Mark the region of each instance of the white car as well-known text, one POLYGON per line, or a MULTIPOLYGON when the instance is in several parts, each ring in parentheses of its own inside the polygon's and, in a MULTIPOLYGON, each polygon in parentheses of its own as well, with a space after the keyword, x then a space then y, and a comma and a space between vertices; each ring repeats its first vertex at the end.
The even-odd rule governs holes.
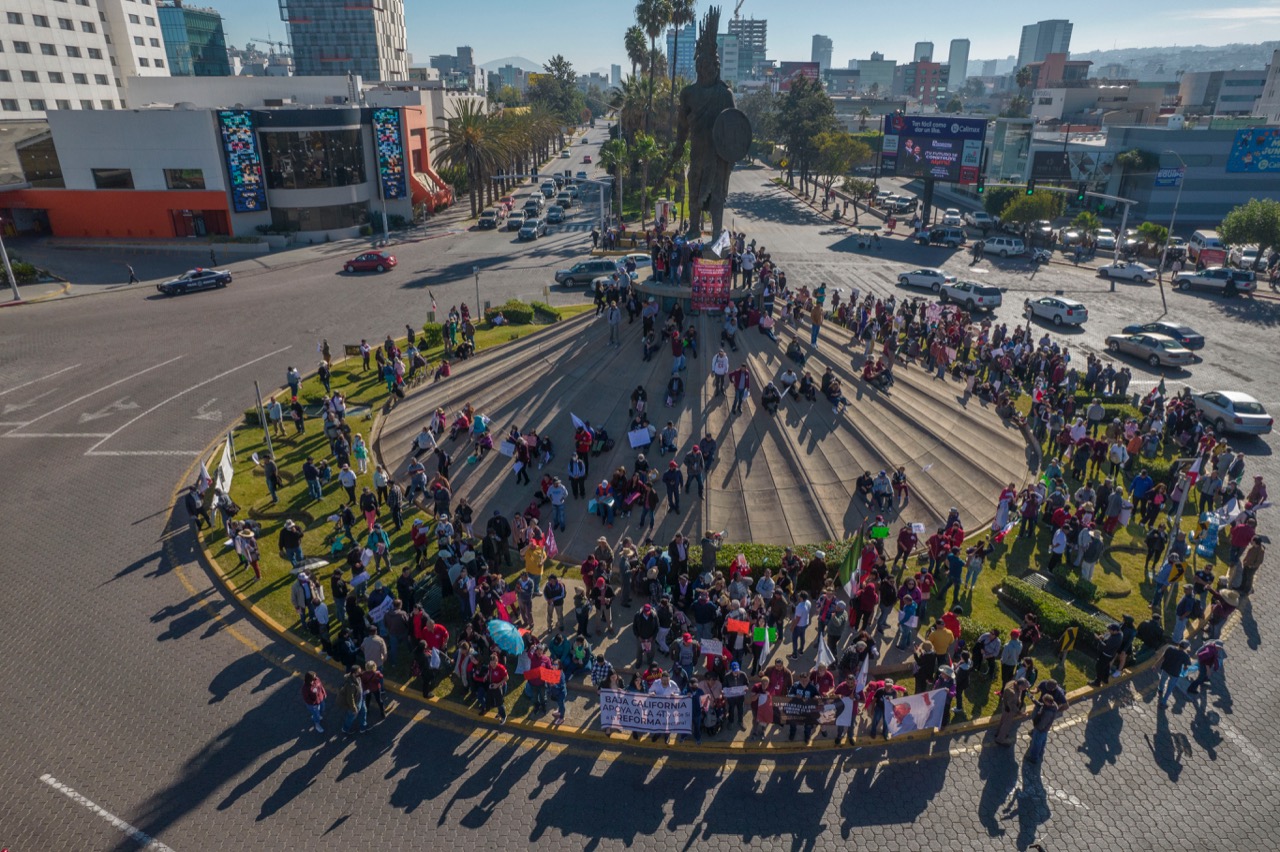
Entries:
POLYGON ((994 227, 996 223, 994 218, 984 211, 966 212, 963 216, 963 220, 965 224, 976 228, 985 229, 994 227))
POLYGON ((898 282, 901 286, 928 289, 935 293, 939 293, 942 287, 956 281, 955 276, 948 275, 938 268, 922 268, 902 273, 898 277, 898 282))
POLYGON ((1211 267, 1198 271, 1186 271, 1175 273, 1172 286, 1179 290, 1187 290, 1193 287, 1219 291, 1225 294, 1232 285, 1236 293, 1252 293, 1257 289, 1256 276, 1252 271, 1235 269, 1227 267, 1211 267))
POLYGON ((1213 424, 1216 433, 1236 432, 1260 435, 1272 432, 1273 420, 1259 401, 1247 394, 1231 391, 1214 391, 1191 396, 1199 414, 1204 420, 1213 424))
POLYGON ((1259 259, 1259 250, 1257 245, 1247 245, 1231 248, 1229 256, 1229 263, 1232 265, 1242 269, 1251 270, 1256 267, 1259 259))
POLYGON ((1037 299, 1028 299, 1025 303, 1024 316, 1050 321, 1054 326, 1071 325, 1080 325, 1086 322, 1088 318, 1087 308, 1082 303, 1068 298, 1056 296, 1050 296, 1037 299))
POLYGON ((1195 360, 1194 354, 1177 341, 1165 335, 1149 333, 1109 335, 1106 339, 1107 348, 1113 353, 1133 355, 1145 361, 1154 368, 1169 367, 1181 367, 1191 363, 1195 360))
POLYGON ((1097 249, 1114 250, 1116 243, 1116 237, 1114 231, 1108 228, 1099 228, 1095 235, 1095 244, 1097 249))
POLYGON ((1104 278, 1131 281, 1144 284, 1157 278, 1157 270, 1142 263, 1117 260, 1110 264, 1102 266, 1097 269, 1098 274, 1104 278))
POLYGON ((944 212, 941 223, 944 226, 948 226, 961 227, 964 223, 959 209, 955 208, 947 208, 944 212))
POLYGON ((955 281, 945 285, 941 288, 940 301, 946 302, 950 301, 964 306, 967 311, 972 312, 978 309, 993 310, 1002 304, 1002 295, 999 289, 990 285, 967 281, 955 281))

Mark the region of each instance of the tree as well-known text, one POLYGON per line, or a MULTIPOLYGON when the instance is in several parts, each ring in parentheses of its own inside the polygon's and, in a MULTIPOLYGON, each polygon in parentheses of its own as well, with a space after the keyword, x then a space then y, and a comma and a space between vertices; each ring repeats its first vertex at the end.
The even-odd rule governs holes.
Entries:
POLYGON ((986 212, 993 217, 999 218, 1005 209, 1013 199, 1023 192, 1019 189, 1008 187, 987 187, 982 199, 983 207, 986 212))
POLYGON ((944 110, 945 113, 959 113, 963 111, 963 104, 959 97, 952 97, 947 103, 944 110))
POLYGON ((984 97, 986 93, 986 86, 981 79, 974 77, 969 77, 961 89, 961 93, 964 97, 976 99, 984 97))
POLYGON ((1011 99, 1007 108, 1000 114, 1004 117, 1013 118, 1024 118, 1028 116, 1030 111, 1030 102, 1028 98, 1022 95, 1018 95, 1011 99))
MULTIPOLYGON (((640 0, 635 7, 635 15, 637 22, 650 41, 649 81, 652 88, 655 68, 657 64, 654 54, 656 50, 656 40, 665 30, 670 22, 672 11, 670 0, 640 0)), ((652 100, 650 100, 645 117, 645 131, 649 132, 651 126, 652 100)))
POLYGON ((859 223, 859 206, 856 199, 868 197, 875 189, 875 185, 872 181, 862 178, 848 177, 843 180, 842 187, 843 191, 853 197, 854 222, 855 226, 859 223))
POLYGON ((497 90, 494 100, 508 106, 517 106, 521 104, 523 99, 521 93, 514 86, 506 85, 497 90))
POLYGON ((543 66, 545 73, 537 78, 527 91, 525 101, 530 104, 540 104, 566 124, 576 124, 586 101, 576 87, 577 76, 571 63, 561 55, 557 54, 549 59, 543 66))
POLYGON ((873 157, 869 147, 845 131, 837 130, 820 133, 814 140, 815 155, 814 167, 824 193, 828 193, 836 180, 845 176, 857 166, 867 162, 873 157))
POLYGON ((823 132, 838 129, 833 103, 820 84, 805 77, 797 77, 791 84, 791 88, 783 99, 779 119, 782 138, 788 148, 788 182, 794 184, 795 171, 798 166, 801 177, 801 192, 807 192, 810 172, 816 150, 815 139, 823 132))
POLYGON ((669 126, 674 127, 674 115, 675 111, 674 100, 676 88, 676 76, 677 70, 674 58, 679 56, 678 42, 681 29, 696 20, 696 0, 670 0, 670 23, 673 30, 673 46, 672 55, 673 59, 670 63, 669 126))
POLYGON ((1082 211, 1073 218, 1071 225, 1085 233, 1093 236, 1102 227, 1102 223, 1094 213, 1090 211, 1082 211))
POLYGON ((777 123, 781 102, 781 96, 766 88, 762 88, 736 99, 738 109, 747 116, 752 128, 753 139, 760 141, 778 141, 777 123))
POLYGON ((633 161, 641 167, 642 177, 641 229, 645 228, 645 219, 648 208, 649 194, 649 166, 660 154, 660 147, 652 135, 645 133, 640 133, 636 137, 630 151, 633 161))
POLYGON ((619 111, 619 124, 624 138, 631 139, 643 128, 648 104, 652 102, 653 93, 651 80, 647 77, 633 75, 623 79, 621 88, 613 90, 613 96, 610 103, 613 108, 619 111))
POLYGON ((624 38, 624 45, 627 56, 632 66, 631 76, 635 76, 641 65, 645 63, 647 51, 644 32, 639 25, 632 25, 626 30, 624 38))
POLYGON ((1252 244, 1258 246, 1260 258, 1270 249, 1280 249, 1280 202, 1273 199, 1262 199, 1252 198, 1245 204, 1235 208, 1226 215, 1218 229, 1223 242, 1229 245, 1240 246, 1252 244))
POLYGON ((859 130, 861 131, 865 131, 869 120, 872 114, 869 107, 863 105, 858 112, 859 130))
POLYGON ((1007 203, 1000 216, 1003 224, 1030 224, 1040 220, 1051 220, 1062 213, 1063 199, 1054 193, 1037 191, 1032 195, 1018 195, 1007 203))
POLYGON ((485 111, 484 105, 473 100, 460 100, 456 105, 454 114, 446 118, 445 127, 434 129, 438 144, 436 155, 443 165, 459 167, 465 170, 468 180, 469 197, 472 217, 479 215, 477 191, 481 191, 505 155, 504 145, 491 118, 485 111))
POLYGON ((608 171, 613 171, 615 178, 615 193, 617 197, 619 206, 618 211, 620 221, 622 217, 622 171, 627 166, 629 159, 628 145, 623 138, 610 140, 602 145, 599 156, 601 165, 608 171))
POLYGON ((1017 70, 1014 77, 1015 83, 1020 91, 1025 95, 1027 89, 1030 85, 1032 78, 1032 73, 1029 66, 1023 66, 1017 70))
MULTIPOLYGON (((1151 222, 1144 222, 1136 229, 1144 242, 1148 244, 1157 251, 1163 247, 1167 241, 1168 237, 1168 229, 1161 225, 1151 222)), ((1123 235, 1121 235, 1121 240, 1123 240, 1123 235)))

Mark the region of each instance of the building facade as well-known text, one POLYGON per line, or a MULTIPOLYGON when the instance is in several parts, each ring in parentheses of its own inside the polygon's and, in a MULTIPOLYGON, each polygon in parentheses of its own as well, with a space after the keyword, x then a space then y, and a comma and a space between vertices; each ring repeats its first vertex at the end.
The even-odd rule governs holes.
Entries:
POLYGON ((948 58, 948 72, 947 87, 950 92, 959 92, 968 76, 967 72, 970 48, 970 41, 966 39, 954 39, 950 42, 948 58))
POLYGON ((1268 79, 1268 70, 1260 69, 1255 71, 1243 70, 1196 72, 1185 72, 1179 82, 1179 110, 1185 114, 1194 115, 1254 115, 1254 106, 1263 95, 1268 79))
POLYGON ((832 39, 824 35, 816 34, 812 37, 811 56, 811 61, 818 63, 820 71, 824 72, 831 68, 833 45, 832 39))
POLYGON ((735 18, 728 22, 728 33, 738 36, 741 49, 749 50, 753 57, 753 63, 762 63, 767 55, 767 19, 735 18))
POLYGON ((174 1, 157 7, 170 72, 171 76, 230 76, 231 70, 221 15, 215 10, 184 5, 181 0, 174 1))
POLYGON ((668 64, 668 69, 674 68, 676 74, 690 80, 696 77, 694 55, 698 35, 696 23, 690 23, 679 29, 677 39, 677 28, 668 28, 666 35, 666 53, 668 64))
POLYGON ((366 80, 396 81, 407 80, 409 59, 404 14, 404 0, 279 0, 282 19, 287 22, 294 54, 295 73, 299 76, 343 76, 355 74, 366 80))
POLYGON ((887 97, 893 92, 896 66, 896 60, 885 60, 882 53, 873 52, 870 59, 857 61, 857 68, 859 75, 859 88, 862 93, 882 97, 887 97))
MULTIPOLYGON (((717 49, 721 64, 721 78, 728 83, 737 83, 743 76, 741 58, 741 48, 738 36, 731 34, 717 34, 717 49)), ((750 71, 750 62, 748 61, 746 70, 750 71)))
POLYGON ((1275 125, 1280 124, 1280 50, 1275 50, 1268 66, 1263 93, 1255 104, 1254 115, 1259 116, 1266 124, 1275 125))
POLYGON ((933 42, 916 42, 913 50, 912 61, 927 61, 931 62, 933 59, 934 46, 933 42))
POLYGON ((1070 42, 1073 26, 1070 21, 1062 19, 1042 21, 1023 27, 1016 64, 1016 68, 1021 68, 1033 62, 1043 61, 1048 54, 1054 53, 1069 54, 1070 42))

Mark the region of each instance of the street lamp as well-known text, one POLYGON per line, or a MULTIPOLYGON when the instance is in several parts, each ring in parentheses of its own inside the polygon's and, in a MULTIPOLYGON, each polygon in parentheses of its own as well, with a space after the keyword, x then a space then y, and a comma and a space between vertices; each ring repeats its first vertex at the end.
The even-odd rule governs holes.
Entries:
POLYGON ((473 273, 476 291, 476 321, 478 322, 482 315, 479 286, 479 279, 480 267, 477 265, 473 265, 473 273))
POLYGON ((1171 217, 1170 224, 1162 250, 1160 258, 1158 277, 1162 301, 1162 308, 1167 314, 1167 305, 1163 282, 1163 272, 1167 258, 1168 249, 1172 238, 1183 187, 1186 177, 1187 166, 1184 159, 1172 149, 1165 149, 1160 153, 1168 153, 1177 158, 1181 166, 1181 173, 1178 183, 1178 189, 1171 217))

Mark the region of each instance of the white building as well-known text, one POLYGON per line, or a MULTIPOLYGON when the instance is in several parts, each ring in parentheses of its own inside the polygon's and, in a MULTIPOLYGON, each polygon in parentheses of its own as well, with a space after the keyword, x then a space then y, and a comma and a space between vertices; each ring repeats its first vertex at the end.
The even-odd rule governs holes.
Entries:
POLYGON ((125 107, 124 81, 133 76, 169 76, 163 38, 153 0, 6 0, 0 47, 0 120, 41 119, 47 110, 114 109, 125 107))
POLYGON ((739 36, 733 34, 718 34, 717 39, 717 48, 721 64, 721 78, 727 82, 734 83, 740 80, 743 70, 739 62, 740 52, 739 36))
POLYGON ((833 43, 830 37, 816 33, 812 38, 811 61, 819 63, 819 74, 831 68, 833 48, 833 43))
POLYGON ((1273 125, 1280 124, 1280 50, 1275 50, 1267 68, 1266 77, 1262 94, 1257 100, 1254 107, 1253 114, 1264 119, 1267 124, 1273 125))
POLYGON ((948 70, 947 87, 948 91, 954 93, 959 92, 967 78, 967 71, 970 48, 970 41, 966 39, 953 39, 950 43, 948 63, 948 70))

